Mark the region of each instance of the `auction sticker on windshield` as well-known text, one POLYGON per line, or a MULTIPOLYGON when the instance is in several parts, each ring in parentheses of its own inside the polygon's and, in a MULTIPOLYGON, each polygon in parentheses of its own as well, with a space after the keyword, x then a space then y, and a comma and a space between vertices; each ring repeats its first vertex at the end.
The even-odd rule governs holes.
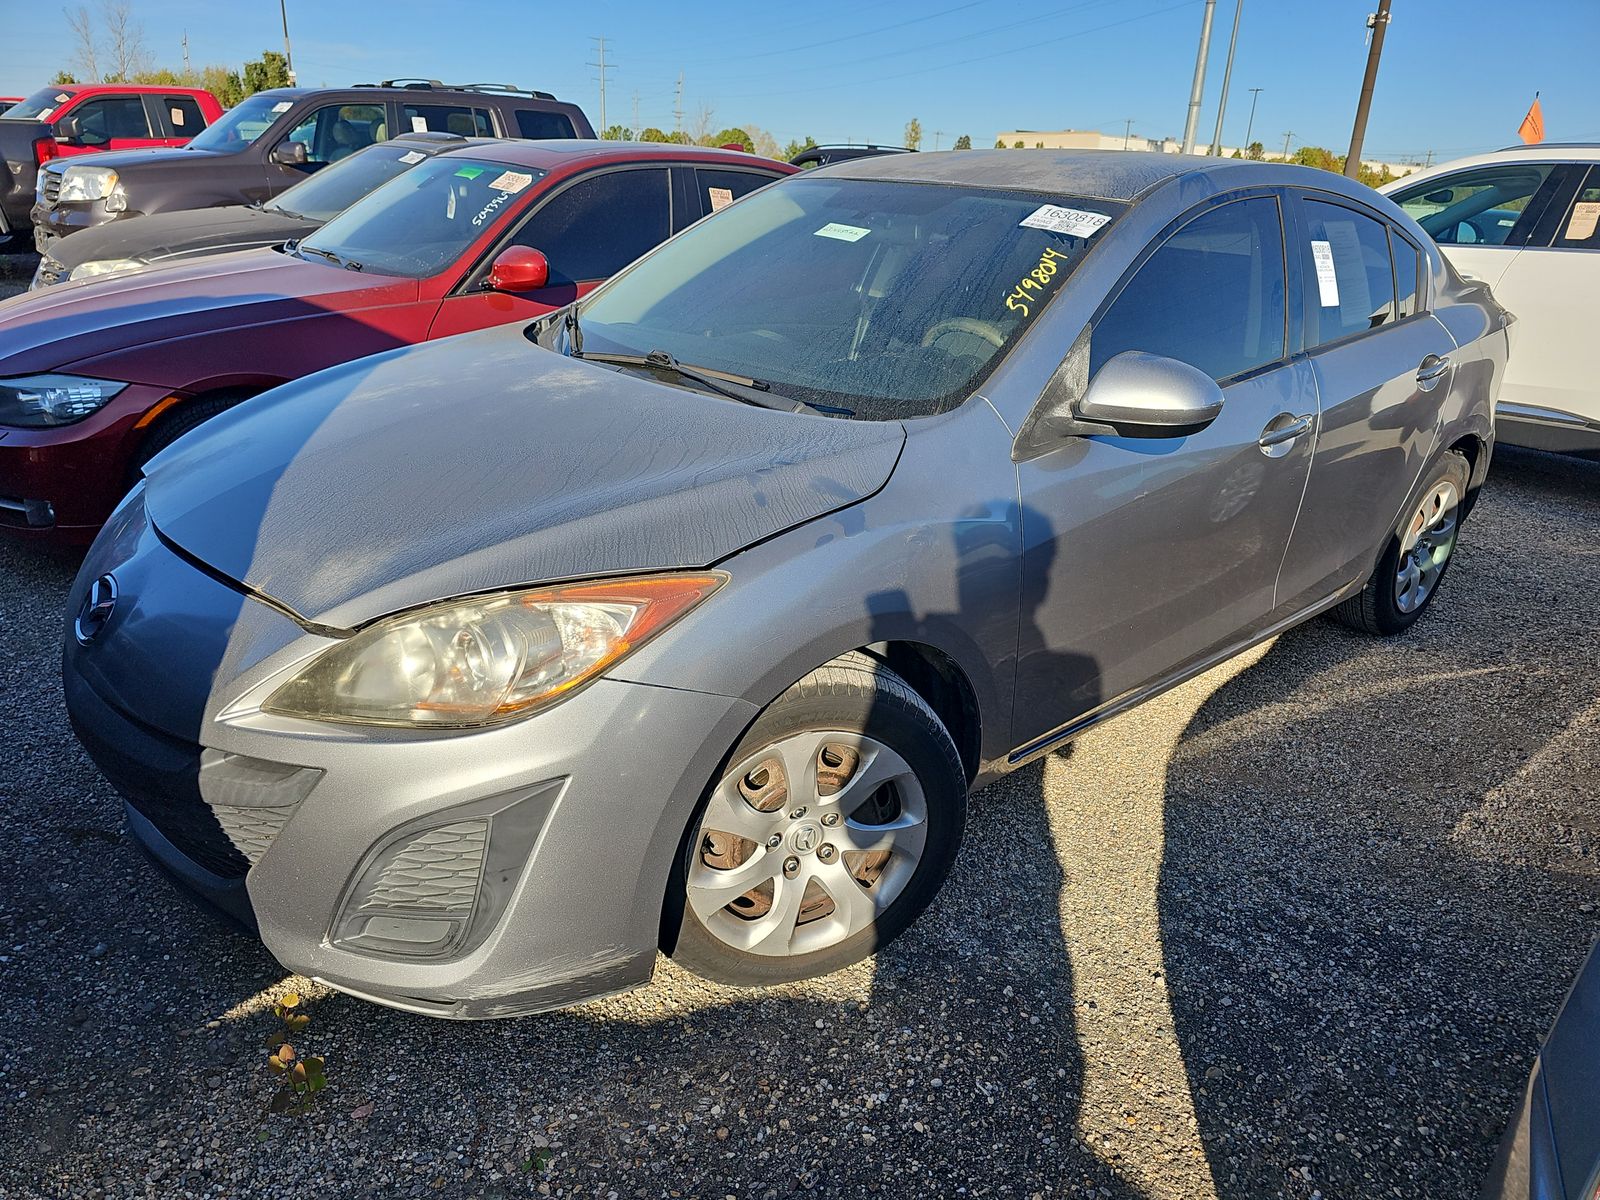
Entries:
POLYGON ((414 165, 422 161, 427 156, 423 153, 418 151, 410 151, 400 156, 398 161, 408 165, 414 165))
POLYGON ((1022 227, 1037 228, 1081 238, 1088 238, 1109 222, 1111 217, 1105 214, 1047 204, 1040 207, 1019 222, 1022 227))
POLYGON ((491 181, 486 185, 492 189, 508 193, 515 193, 521 191, 532 183, 533 175, 511 171, 507 171, 491 181))
POLYGON ((868 235, 872 231, 867 228, 857 227, 834 222, 830 222, 814 232, 814 236, 820 236, 848 242, 855 242, 868 235))

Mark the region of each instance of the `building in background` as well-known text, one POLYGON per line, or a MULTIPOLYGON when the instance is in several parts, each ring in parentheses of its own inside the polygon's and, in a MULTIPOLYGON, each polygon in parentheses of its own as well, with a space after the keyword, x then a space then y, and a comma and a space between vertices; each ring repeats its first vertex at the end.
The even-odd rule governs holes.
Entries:
MULTIPOLYGON (((997 132, 994 143, 996 147, 1030 149, 1126 150, 1177 154, 1181 152, 1181 139, 1170 137, 1155 139, 1135 134, 1103 133, 1095 130, 1010 130, 997 132)), ((1398 178, 1420 169, 1420 164, 1383 162, 1363 159, 1363 166, 1375 172, 1387 171, 1391 178, 1398 178)), ((1264 161, 1283 161, 1283 153, 1265 149, 1262 156, 1264 161)), ((1223 146, 1222 157, 1243 156, 1242 148, 1223 146)))

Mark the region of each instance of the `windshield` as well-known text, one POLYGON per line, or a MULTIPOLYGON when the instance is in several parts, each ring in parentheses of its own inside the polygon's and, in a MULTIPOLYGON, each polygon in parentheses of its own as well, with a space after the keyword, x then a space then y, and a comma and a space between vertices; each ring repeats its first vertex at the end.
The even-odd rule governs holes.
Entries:
POLYGON ((579 310, 584 353, 670 354, 684 363, 763 380, 779 395, 853 412, 864 419, 904 419, 947 411, 970 395, 1049 302, 1103 228, 1127 206, 1116 202, 942 185, 799 176, 760 190, 666 244, 594 294, 579 310))
POLYGON ((433 275, 455 261, 485 231, 510 212, 519 209, 527 191, 546 171, 447 155, 431 159, 374 190, 300 243, 301 250, 335 255, 346 263, 359 263, 362 269, 389 275, 417 278, 433 275))
POLYGON ((12 119, 49 120, 57 108, 72 98, 73 90, 57 87, 52 87, 40 90, 0 112, 0 119, 12 119))
POLYGON ((238 151, 254 143, 293 105, 293 100, 266 93, 259 93, 245 99, 230 109, 191 140, 189 146, 196 149, 220 151, 238 151))
POLYGON ((390 142, 371 146, 324 168, 263 205, 268 210, 326 222, 385 182, 428 158, 431 153, 400 142, 390 142))

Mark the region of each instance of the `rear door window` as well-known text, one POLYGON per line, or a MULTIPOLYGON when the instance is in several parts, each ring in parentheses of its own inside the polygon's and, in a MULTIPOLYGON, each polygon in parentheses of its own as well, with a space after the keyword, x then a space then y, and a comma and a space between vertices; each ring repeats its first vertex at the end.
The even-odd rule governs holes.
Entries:
POLYGON ((728 169, 697 168, 693 169, 701 215, 707 215, 724 207, 748 193, 775 181, 774 175, 728 169))
POLYGON ((198 104, 194 98, 189 96, 166 96, 160 98, 159 102, 164 110, 164 115, 174 137, 190 137, 205 128, 206 122, 198 104))
POLYGON ((73 107, 68 115, 76 118, 81 140, 85 145, 102 145, 116 139, 148 139, 152 136, 141 97, 137 95, 99 97, 73 107))
POLYGON ((570 119, 564 113, 541 109, 517 109, 516 114, 517 131, 520 137, 528 139, 566 139, 575 137, 575 131, 570 119))
POLYGON ((402 106, 402 123, 404 132, 444 132, 466 137, 477 136, 494 136, 489 113, 486 109, 460 105, 430 105, 407 103, 402 106))
POLYGON ((1229 202, 1196 217, 1168 238, 1137 271, 1093 327, 1090 372, 1121 351, 1136 350, 1178 359, 1221 381, 1278 360, 1285 354, 1286 311, 1284 245, 1278 200, 1265 196, 1229 202))
POLYGON ((535 247, 548 258, 552 285, 606 279, 666 239, 671 232, 670 173, 666 167, 610 171, 578 180, 549 199, 514 236, 511 243, 535 247))
POLYGON ((1591 168, 1556 230, 1553 242, 1554 247, 1570 249, 1600 250, 1600 166, 1591 168))
POLYGON ((1375 329, 1396 319, 1394 272, 1385 223, 1339 204, 1307 199, 1301 202, 1308 236, 1302 251, 1307 294, 1311 297, 1308 344, 1319 345, 1375 329))

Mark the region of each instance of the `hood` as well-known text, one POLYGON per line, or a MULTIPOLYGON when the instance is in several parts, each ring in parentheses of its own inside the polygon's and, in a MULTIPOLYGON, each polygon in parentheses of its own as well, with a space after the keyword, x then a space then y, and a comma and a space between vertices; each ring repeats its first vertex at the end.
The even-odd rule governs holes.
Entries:
POLYGON ((95 260, 130 259, 153 261, 180 255, 203 254, 278 244, 307 234, 320 226, 318 221, 243 205, 156 214, 109 222, 81 230, 70 237, 58 239, 49 253, 67 269, 95 260))
POLYGON ((160 147, 114 151, 99 151, 85 155, 75 155, 53 160, 50 165, 53 170, 62 171, 71 166, 78 165, 114 168, 122 175, 130 171, 136 172, 142 167, 156 166, 173 160, 192 161, 199 157, 214 157, 238 152, 241 147, 232 151, 204 150, 185 145, 178 147, 160 147))
POLYGON ((156 529, 195 559, 314 622, 349 629, 393 611, 464 594, 552 581, 637 571, 704 568, 744 547, 871 495, 888 480, 904 443, 902 426, 771 411, 671 386, 537 348, 514 326, 374 356, 323 372, 249 400, 157 456, 147 469, 146 504, 156 529))
POLYGON ((134 347, 276 321, 287 321, 326 311, 343 311, 415 300, 419 287, 417 281, 344 270, 333 265, 302 260, 267 248, 213 256, 124 275, 64 283, 0 301, 0 376, 75 368, 93 372, 95 360, 134 347))

